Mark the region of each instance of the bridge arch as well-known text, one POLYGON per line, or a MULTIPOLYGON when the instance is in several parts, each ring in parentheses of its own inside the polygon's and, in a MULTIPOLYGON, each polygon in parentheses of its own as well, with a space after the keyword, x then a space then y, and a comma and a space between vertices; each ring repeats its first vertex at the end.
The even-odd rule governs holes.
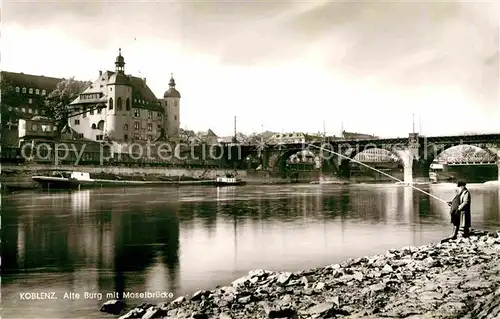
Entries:
POLYGON ((361 162, 366 164, 371 163, 385 163, 380 165, 389 167, 382 167, 385 168, 394 168, 399 167, 403 168, 404 166, 409 165, 407 157, 408 155, 406 150, 404 150, 400 147, 392 146, 367 145, 361 148, 359 147, 351 147, 345 151, 344 155, 347 157, 340 160, 339 171, 342 176, 347 177, 351 175, 351 168, 362 166, 353 161, 353 160, 361 162), (385 158, 388 162, 379 161, 385 158))
POLYGON ((429 166, 434 160, 438 159, 447 152, 455 148, 465 148, 460 152, 467 152, 474 153, 483 152, 483 154, 491 159, 490 163, 494 163, 500 161, 500 150, 496 150, 492 147, 482 147, 477 145, 469 144, 443 144, 442 146, 438 147, 432 145, 427 149, 423 159, 429 166))
POLYGON ((274 168, 282 172, 286 171, 287 167, 293 169, 295 168, 299 170, 302 164, 302 169, 313 170, 321 170, 335 172, 338 171, 333 159, 337 157, 327 152, 317 148, 305 147, 303 148, 295 148, 284 150, 278 155, 276 153, 272 155, 268 167, 274 168))

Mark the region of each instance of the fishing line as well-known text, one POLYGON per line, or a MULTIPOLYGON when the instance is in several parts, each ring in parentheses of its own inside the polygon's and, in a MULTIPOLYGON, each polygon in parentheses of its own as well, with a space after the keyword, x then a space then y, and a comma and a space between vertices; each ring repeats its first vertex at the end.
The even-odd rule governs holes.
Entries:
MULTIPOLYGON (((325 150, 331 153, 349 160, 359 164, 377 172, 390 178, 401 183, 405 182, 399 179, 380 170, 370 166, 357 160, 351 158, 342 154, 330 150, 323 147, 314 145, 312 144, 307 144, 310 146, 323 150, 325 150)), ((444 203, 448 204, 448 202, 436 196, 425 191, 414 186, 410 183, 408 183, 409 186, 431 197, 444 203)))

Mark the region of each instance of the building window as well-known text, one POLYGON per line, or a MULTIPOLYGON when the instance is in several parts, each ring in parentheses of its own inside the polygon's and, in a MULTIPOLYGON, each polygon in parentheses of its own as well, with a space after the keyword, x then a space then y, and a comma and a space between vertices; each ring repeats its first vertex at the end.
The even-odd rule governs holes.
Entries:
POLYGON ((140 138, 139 134, 134 134, 133 137, 134 135, 134 139, 140 139, 140 138))
POLYGON ((41 95, 43 96, 46 95, 46 90, 42 90, 41 94, 42 93, 41 95))
POLYGON ((126 134, 124 134, 124 140, 128 140, 128 135, 126 134))
POLYGON ((128 97, 126 100, 126 110, 129 111, 130 109, 130 100, 128 97))
POLYGON ((168 108, 169 104, 168 101, 165 101, 165 104, 168 108))
POLYGON ((152 123, 148 123, 147 126, 148 131, 152 131, 152 127, 153 127, 152 123))
POLYGON ((85 105, 83 108, 83 114, 82 112, 83 118, 85 118, 87 117, 87 108, 85 105))
POLYGON ((122 109, 122 99, 120 96, 117 100, 117 110, 121 111, 122 109))
POLYGON ((26 93, 26 89, 24 86, 22 89, 22 93, 26 93))
POLYGON ((38 109, 34 109, 34 114, 38 114, 38 112, 39 114, 38 109))
POLYGON ((21 111, 25 113, 26 111, 26 109, 25 108, 20 109, 23 110, 21 111))
POLYGON ((148 119, 152 119, 152 111, 149 111, 148 109, 148 119))
POLYGON ((100 122, 99 120, 97 127, 99 130, 103 130, 104 128, 104 122, 102 119, 100 122))
POLYGON ((32 104, 33 101, 32 98, 29 98, 28 101, 29 104, 32 104))
POLYGON ((97 127, 95 123, 93 123, 91 127, 92 129, 96 129, 97 127))
POLYGON ((36 95, 39 95, 40 94, 40 90, 38 89, 36 89, 35 92, 36 95))
POLYGON ((140 128, 140 123, 139 122, 135 122, 134 125, 135 130, 139 130, 140 128))
POLYGON ((159 124, 157 126, 158 131, 159 130, 160 130, 162 126, 159 124))
POLYGON ((35 123, 34 122, 31 126, 31 130, 33 131, 37 131, 37 124, 35 123))
POLYGON ((160 119, 161 119, 162 115, 161 112, 158 112, 157 114, 157 118, 160 119))
POLYGON ((28 108, 28 113, 32 114, 33 112, 34 111, 30 108, 28 108))
POLYGON ((174 103, 174 107, 177 107, 177 101, 175 99, 174 103))
POLYGON ((97 113, 100 114, 102 113, 102 106, 98 106, 97 109, 97 113))
POLYGON ((56 132, 57 130, 57 126, 53 126, 52 128, 53 132, 56 132))
POLYGON ((140 112, 139 109, 135 108, 137 109, 134 109, 134 115, 135 117, 139 117, 140 116, 140 112))
POLYGON ((96 140, 101 141, 99 140, 103 140, 103 135, 96 135, 96 140))
POLYGON ((151 141, 152 140, 152 136, 150 135, 148 135, 147 138, 147 140, 151 141))
POLYGON ((20 87, 16 87, 15 90, 16 93, 19 93, 20 91, 20 87))
POLYGON ((124 130, 128 130, 128 124, 124 124, 124 130))
POLYGON ((80 120, 79 119, 75 119, 74 122, 75 125, 79 125, 80 124, 80 120))
POLYGON ((177 120, 177 116, 174 116, 174 120, 176 121, 177 120))
POLYGON ((33 89, 31 88, 29 88, 29 94, 33 94, 33 89))
POLYGON ((94 113, 94 108, 95 107, 91 106, 89 111, 90 115, 93 115, 94 113))
POLYGON ((109 100, 109 110, 112 110, 113 108, 113 100, 111 97, 109 100))

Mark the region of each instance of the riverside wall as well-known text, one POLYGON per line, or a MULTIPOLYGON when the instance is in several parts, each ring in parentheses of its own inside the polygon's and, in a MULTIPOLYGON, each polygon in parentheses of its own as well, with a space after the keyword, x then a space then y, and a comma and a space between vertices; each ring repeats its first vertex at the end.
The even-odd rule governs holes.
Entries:
MULTIPOLYGON (((389 178, 378 173, 370 172, 344 179, 336 177, 331 173, 327 173, 323 174, 318 171, 302 171, 287 174, 264 171, 246 170, 218 169, 181 168, 171 167, 143 167, 105 166, 85 166, 32 164, 28 165, 2 164, 0 178, 0 182, 10 185, 27 187, 34 186, 31 176, 57 169, 62 170, 75 170, 89 173, 100 178, 105 178, 113 176, 119 176, 126 179, 147 180, 154 180, 160 178, 168 178, 174 180, 178 179, 183 180, 207 180, 214 179, 218 175, 224 175, 227 173, 231 173, 244 180, 249 184, 275 184, 298 183, 308 183, 318 181, 322 175, 328 180, 341 183, 351 182, 355 183, 366 182, 376 183, 385 182, 395 182, 389 178)), ((402 179, 402 172, 397 171, 389 173, 399 179, 402 179)))

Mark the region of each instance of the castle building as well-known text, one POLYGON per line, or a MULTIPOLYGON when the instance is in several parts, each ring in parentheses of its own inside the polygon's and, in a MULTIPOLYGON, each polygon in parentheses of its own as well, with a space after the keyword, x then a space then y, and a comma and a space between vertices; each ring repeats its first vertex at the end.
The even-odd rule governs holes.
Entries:
POLYGON ((115 71, 100 71, 97 79, 70 104, 71 116, 68 123, 71 129, 78 133, 81 137, 95 141, 109 140, 121 143, 159 140, 168 138, 173 139, 178 138, 180 123, 180 93, 175 89, 176 84, 172 74, 169 86, 162 99, 158 99, 147 85, 145 79, 125 74, 125 61, 120 49, 115 61, 115 71))

